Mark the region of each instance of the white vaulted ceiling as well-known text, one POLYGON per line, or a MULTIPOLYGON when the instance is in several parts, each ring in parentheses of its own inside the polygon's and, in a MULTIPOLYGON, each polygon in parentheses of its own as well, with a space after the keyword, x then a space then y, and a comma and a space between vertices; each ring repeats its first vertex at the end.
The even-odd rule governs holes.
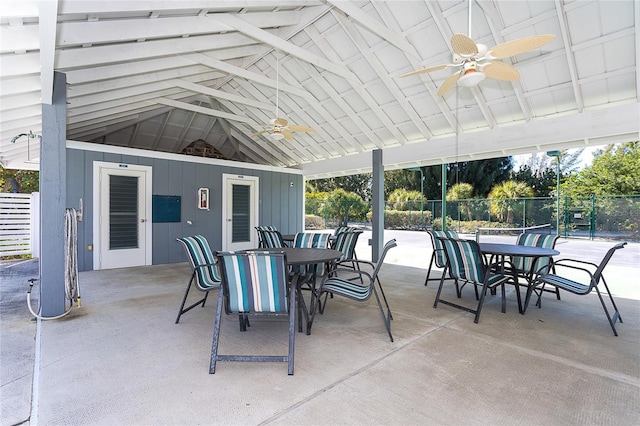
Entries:
POLYGON ((370 150, 381 149, 387 169, 637 140, 640 127, 639 80, 640 7, 638 1, 538 0, 523 1, 471 0, 471 38, 490 47, 507 41, 538 34, 555 34, 556 40, 530 52, 502 60, 518 69, 522 78, 514 83, 487 79, 476 87, 454 89, 439 97, 436 91, 451 73, 448 69, 406 78, 398 76, 417 69, 451 62, 450 38, 455 32, 469 35, 468 0, 452 1, 281 1, 103 1, 1 1, 0 38, 0 161, 7 168, 37 168, 38 140, 24 137, 12 144, 12 137, 24 133, 42 134, 41 105, 51 103, 54 71, 67 74, 67 140, 175 153, 202 138, 229 159, 302 170, 307 178, 333 176, 370 170, 370 150), (313 127, 315 132, 295 132, 293 140, 272 140, 269 135, 251 136, 276 115, 276 87, 278 91, 279 116, 294 124, 313 127))

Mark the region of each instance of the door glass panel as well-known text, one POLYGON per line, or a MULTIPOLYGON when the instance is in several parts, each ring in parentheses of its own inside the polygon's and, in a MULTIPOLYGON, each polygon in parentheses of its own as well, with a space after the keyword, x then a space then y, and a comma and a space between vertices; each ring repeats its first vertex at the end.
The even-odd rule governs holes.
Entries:
POLYGON ((250 186, 246 185, 232 185, 232 242, 246 242, 250 241, 250 186))
POLYGON ((139 248, 138 235, 138 177, 110 175, 109 196, 109 250, 139 248))

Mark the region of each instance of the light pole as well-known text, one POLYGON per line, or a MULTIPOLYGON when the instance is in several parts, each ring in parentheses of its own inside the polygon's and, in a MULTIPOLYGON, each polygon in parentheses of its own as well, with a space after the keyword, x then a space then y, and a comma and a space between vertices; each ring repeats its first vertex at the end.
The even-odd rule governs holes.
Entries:
POLYGON ((419 171, 421 179, 420 178, 421 192, 421 227, 423 231, 424 229, 424 177, 423 171, 421 167, 412 167, 407 170, 415 171, 419 171))
POLYGON ((560 161, 561 151, 557 150, 547 151, 547 155, 551 157, 556 157, 556 171, 557 183, 556 187, 557 209, 556 226, 557 230, 557 234, 559 237, 560 211, 560 161))

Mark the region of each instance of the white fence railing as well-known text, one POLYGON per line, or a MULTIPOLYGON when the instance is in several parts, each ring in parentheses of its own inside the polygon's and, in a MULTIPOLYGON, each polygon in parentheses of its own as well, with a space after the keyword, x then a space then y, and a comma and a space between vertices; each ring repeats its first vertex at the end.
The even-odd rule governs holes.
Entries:
POLYGON ((30 254, 37 258, 39 254, 39 193, 28 194, 10 193, 0 193, 0 258, 16 255, 26 255, 30 254))

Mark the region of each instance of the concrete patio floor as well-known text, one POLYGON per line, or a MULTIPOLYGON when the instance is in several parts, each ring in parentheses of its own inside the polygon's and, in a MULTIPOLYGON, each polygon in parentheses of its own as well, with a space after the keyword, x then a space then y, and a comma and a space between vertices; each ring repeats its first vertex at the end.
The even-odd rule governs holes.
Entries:
MULTIPOLYGON (((617 325, 619 337, 613 335, 596 295, 578 296, 563 292, 561 302, 550 294, 544 295, 542 309, 530 307, 525 316, 518 314, 514 288, 508 288, 506 314, 500 312, 500 296, 488 296, 478 325, 471 314, 443 305, 432 308, 438 283, 423 285, 430 252, 424 233, 385 233, 386 238, 397 237, 400 245, 391 251, 380 275, 393 313, 392 330, 395 342, 390 342, 375 302, 362 304, 338 298, 329 301, 325 313, 316 317, 311 335, 296 333, 294 376, 288 376, 285 363, 218 362, 215 376, 208 373, 217 292, 210 295, 206 306, 187 312, 176 326, 175 317, 190 271, 186 263, 80 273, 82 306, 60 321, 42 321, 38 328, 28 320, 9 325, 3 319, 2 425, 16 424, 47 425, 254 424, 397 424, 534 425, 640 424, 640 245, 632 243, 617 253, 605 273, 625 323, 617 325), (7 356, 7 328, 30 336, 34 357, 7 356), (4 361, 16 358, 24 364, 9 368, 4 361), (32 379, 34 389, 24 387, 32 379)), ((235 316, 224 316, 221 334, 220 353, 286 354, 288 327, 284 321, 253 319, 247 333, 240 333, 235 316)), ((560 257, 587 257, 593 252, 601 257, 613 242, 560 241, 560 257)), ((358 254, 366 259, 366 237, 361 239, 358 254)), ((462 299, 473 304, 473 291, 466 289, 462 299)), ((444 287, 449 298, 455 297, 452 284, 444 287)))

